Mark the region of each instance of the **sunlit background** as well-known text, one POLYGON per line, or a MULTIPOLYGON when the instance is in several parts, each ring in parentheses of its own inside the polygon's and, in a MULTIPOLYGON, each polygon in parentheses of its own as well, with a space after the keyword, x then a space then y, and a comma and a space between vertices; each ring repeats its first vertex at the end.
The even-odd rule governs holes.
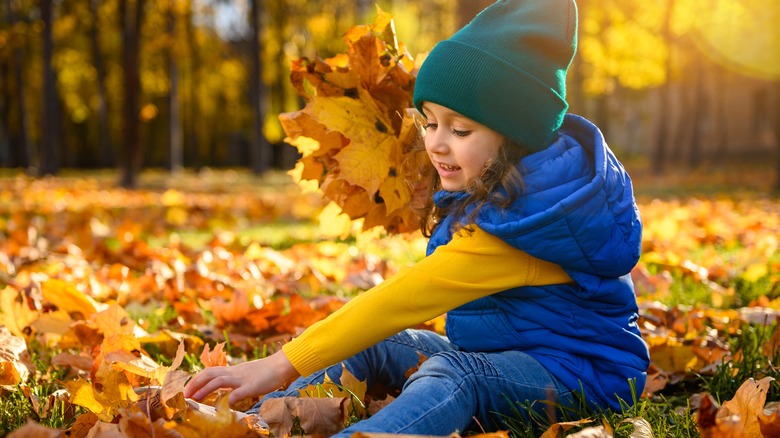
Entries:
MULTIPOLYGON (((302 103, 287 79, 291 60, 301 57, 329 57, 344 51, 343 34, 353 25, 370 23, 378 7, 394 15, 397 35, 414 57, 429 50, 437 41, 452 34, 490 1, 466 0, 339 0, 317 1, 291 0, 4 0, 0 7, 0 167, 27 168, 34 173, 56 173, 65 168, 113 168, 131 161, 133 169, 155 167, 186 168, 251 166, 257 173, 272 168, 290 169, 296 159, 295 150, 284 143, 278 114, 299 109, 302 103), (266 154, 251 154, 253 148, 263 148, 266 154)), ((568 97, 572 111, 585 115, 601 126, 612 148, 660 173, 672 166, 694 167, 739 162, 770 163, 779 158, 780 88, 780 4, 775 0, 578 0, 580 19, 579 52, 569 74, 568 97)))

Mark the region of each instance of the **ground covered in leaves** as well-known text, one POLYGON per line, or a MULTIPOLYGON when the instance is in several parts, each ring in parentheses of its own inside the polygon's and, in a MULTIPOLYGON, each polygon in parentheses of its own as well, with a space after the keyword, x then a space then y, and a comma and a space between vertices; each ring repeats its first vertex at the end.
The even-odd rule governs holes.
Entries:
MULTIPOLYGON (((187 378, 201 367, 230 364, 268 355, 308 326, 424 254, 425 241, 418 234, 385 236, 377 230, 362 232, 315 193, 305 193, 283 173, 260 180, 234 171, 204 172, 198 175, 145 174, 141 191, 114 189, 112 175, 89 175, 35 180, 18 174, 0 179, 0 435, 38 436, 181 436, 326 435, 383 407, 393 394, 373 394, 356 380, 310 388, 301 400, 289 400, 264 408, 265 425, 252 416, 239 418, 218 396, 208 401, 215 409, 188 404, 181 392, 187 378)), ((633 275, 640 303, 642 332, 652 351, 647 387, 637 389, 637 404, 619 413, 576 411, 554 423, 540 417, 534 430, 518 417, 507 422, 507 432, 517 436, 601 433, 593 436, 779 436, 777 362, 780 337, 776 324, 780 300, 780 201, 754 193, 683 196, 640 191, 640 208, 645 225, 643 256, 633 275)), ((424 324, 430 330, 443 330, 442 318, 424 324)), ((241 412, 255 400, 232 408, 241 412)))

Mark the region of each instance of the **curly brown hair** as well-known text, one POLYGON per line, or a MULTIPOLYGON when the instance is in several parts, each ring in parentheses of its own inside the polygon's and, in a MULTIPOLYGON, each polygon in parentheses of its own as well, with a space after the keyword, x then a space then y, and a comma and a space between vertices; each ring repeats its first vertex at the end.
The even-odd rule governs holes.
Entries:
POLYGON ((431 163, 425 150, 423 135, 419 135, 410 146, 405 165, 408 179, 415 182, 412 188, 414 194, 411 207, 420 218, 421 230, 425 237, 430 237, 434 229, 443 217, 450 215, 463 216, 470 205, 476 205, 465 221, 455 221, 456 227, 466 229, 473 224, 480 209, 487 203, 492 203, 499 207, 508 207, 521 195, 523 188, 523 181, 519 165, 521 159, 528 153, 526 148, 516 142, 505 138, 499 149, 497 157, 487 163, 480 176, 469 180, 465 188, 467 195, 462 201, 441 209, 433 203, 433 194, 441 188, 440 177, 431 163))

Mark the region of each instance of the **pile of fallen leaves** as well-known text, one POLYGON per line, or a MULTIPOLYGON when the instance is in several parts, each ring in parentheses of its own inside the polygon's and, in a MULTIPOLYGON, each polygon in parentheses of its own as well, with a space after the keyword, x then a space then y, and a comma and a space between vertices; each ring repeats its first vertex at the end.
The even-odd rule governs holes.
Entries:
MULTIPOLYGON (((306 391, 316 400, 277 401, 263 408, 267 426, 243 417, 215 398, 207 402, 217 407, 210 413, 186 403, 181 389, 189 374, 181 369, 183 359, 206 367, 244 361, 255 351, 272 351, 316 321, 338 308, 350 293, 368 289, 396 271, 392 265, 350 243, 334 241, 301 242, 279 250, 258 242, 243 243, 220 225, 208 228, 229 210, 235 227, 256 226, 293 216, 311 201, 301 192, 274 189, 275 197, 252 186, 220 194, 169 189, 125 192, 95 181, 35 180, 22 177, 1 181, 0 204, 0 326, 0 383, 5 394, 20 390, 41 417, 58 408, 69 425, 69 436, 103 433, 137 436, 207 436, 214 430, 235 435, 273 433, 277 437, 297 430, 331 432, 380 408, 391 399, 368 394, 363 383, 347 379, 343 386, 327 385, 306 391), (175 234, 179 229, 204 227, 213 237, 200 248, 190 248, 175 234), (50 382, 55 376, 61 389, 40 400, 32 389, 36 382, 50 382), (31 365, 31 357, 52 367, 45 373, 31 365), (263 216, 246 207, 256 202, 267 206, 263 216), (186 209, 185 220, 170 221, 179 209, 186 209), (164 245, 150 245, 147 240, 167 236, 164 245)), ((645 398, 700 376, 710 374, 740 355, 725 340, 738 334, 744 324, 776 325, 780 264, 775 254, 778 243, 778 203, 766 200, 691 200, 687 202, 654 200, 639 204, 646 224, 644 256, 633 273, 641 305, 641 330, 651 349, 652 363, 645 398), (661 305, 681 279, 712 291, 709 303, 694 307, 661 305), (765 284, 764 294, 738 307, 735 283, 765 284)), ((771 378, 756 374, 727 402, 715 394, 690 394, 702 436, 757 436, 772 436, 780 421, 772 404, 764 404, 771 378)), ((575 426, 582 428, 596 420, 589 419, 574 423, 557 423, 548 430, 549 436, 575 426)), ((777 352, 780 335, 776 332, 761 347, 770 358, 777 352)), ((18 430, 19 437, 39 428, 57 433, 33 422, 18 430)), ((421 237, 411 235, 405 241, 422 253, 421 237)), ((647 427, 639 418, 632 422, 637 430, 647 427)), ((595 424, 595 428, 611 433, 608 426, 595 424)), ((247 409, 255 399, 233 409, 247 409)), ((442 329, 439 320, 427 328, 442 329)))

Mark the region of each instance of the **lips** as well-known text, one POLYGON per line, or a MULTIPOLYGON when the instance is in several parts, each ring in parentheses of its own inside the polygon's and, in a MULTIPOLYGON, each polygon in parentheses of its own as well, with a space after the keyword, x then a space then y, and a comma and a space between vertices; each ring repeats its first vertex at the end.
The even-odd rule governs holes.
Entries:
POLYGON ((450 172, 458 170, 460 170, 460 167, 458 166, 449 165, 444 163, 438 163, 439 168, 445 171, 450 172))
POLYGON ((457 178, 461 171, 461 167, 438 162, 436 164, 436 168, 439 175, 443 180, 447 179, 457 178))

